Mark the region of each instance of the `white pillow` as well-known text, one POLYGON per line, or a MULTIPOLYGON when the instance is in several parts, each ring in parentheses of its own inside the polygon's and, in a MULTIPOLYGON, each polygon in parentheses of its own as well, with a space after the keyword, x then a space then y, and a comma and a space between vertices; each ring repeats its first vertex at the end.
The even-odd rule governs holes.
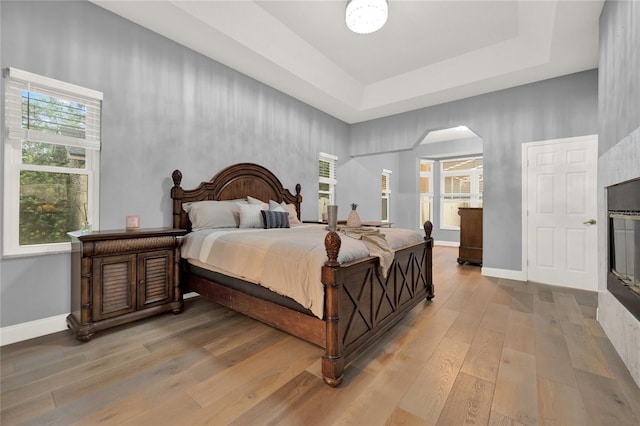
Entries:
POLYGON ((280 204, 273 200, 270 200, 269 203, 269 210, 273 211, 277 211, 286 212, 285 208, 280 204))
POLYGON ((247 196, 247 202, 250 204, 255 205, 259 205, 261 206, 261 210, 269 210, 269 204, 258 199, 254 198, 250 196, 247 196))
POLYGON ((286 211, 288 211, 289 215, 289 222, 291 226, 301 224, 301 221, 298 219, 297 212, 295 205, 291 204, 281 203, 283 204, 286 211))
POLYGON ((234 201, 197 201, 199 202, 183 203, 183 209, 188 213, 192 228, 195 231, 203 229, 222 228, 234 228, 239 226, 239 214, 238 203, 234 201))
POLYGON ((296 207, 292 204, 288 204, 284 202, 280 203, 280 204, 270 199, 269 204, 269 210, 274 211, 278 211, 287 212, 289 215, 289 224, 292 226, 296 225, 301 224, 300 220, 298 219, 296 207))
POLYGON ((261 206, 257 204, 238 204, 240 221, 239 228, 263 228, 264 226, 261 212, 262 210, 261 206))

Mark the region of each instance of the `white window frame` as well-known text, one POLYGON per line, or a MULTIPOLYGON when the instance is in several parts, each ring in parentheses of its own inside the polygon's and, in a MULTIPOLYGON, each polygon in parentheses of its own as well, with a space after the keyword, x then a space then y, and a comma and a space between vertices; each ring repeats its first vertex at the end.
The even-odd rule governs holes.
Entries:
POLYGON ((318 190, 318 220, 323 220, 322 216, 323 210, 322 206, 320 204, 320 195, 328 195, 329 201, 329 205, 335 205, 335 189, 337 184, 336 169, 338 157, 334 155, 322 152, 319 152, 319 161, 327 162, 329 165, 329 177, 325 177, 319 176, 319 184, 329 184, 329 191, 324 191, 318 190))
POLYGON ((381 175, 381 209, 382 207, 382 201, 386 199, 386 214, 387 218, 385 219, 381 218, 381 222, 386 223, 390 223, 390 202, 391 188, 390 179, 393 171, 387 169, 383 169, 381 175), (386 177, 386 189, 382 185, 382 179, 386 177))
POLYGON ((461 161, 468 160, 483 159, 483 156, 475 156, 471 157, 443 159, 440 162, 440 229, 445 230, 459 230, 460 226, 444 226, 444 213, 445 209, 444 204, 445 200, 457 197, 464 197, 469 196, 470 207, 481 207, 482 195, 479 183, 481 174, 483 176, 483 169, 448 171, 444 171, 444 163, 448 161, 461 161), (470 176, 470 193, 449 193, 445 194, 445 179, 452 176, 470 176))
POLYGON ((92 224, 94 229, 99 229, 99 181, 101 134, 100 130, 101 106, 104 95, 100 92, 13 68, 8 68, 5 72, 5 100, 4 169, 3 256, 24 256, 66 252, 71 250, 71 242, 27 245, 19 245, 20 173, 25 170, 87 175, 88 187, 87 221, 92 224), (87 107, 87 127, 84 139, 25 129, 21 127, 21 113, 10 107, 16 105, 16 96, 21 97, 21 92, 26 89, 62 98, 78 100, 87 107), (22 140, 30 140, 66 146, 85 148, 85 169, 26 164, 22 163, 22 140))
MULTIPOLYGON (((434 166, 435 162, 433 160, 421 159, 418 161, 420 162, 418 170, 419 174, 419 179, 425 177, 429 179, 429 185, 430 191, 424 193, 419 191, 419 208, 418 217, 422 220, 422 204, 423 197, 428 198, 429 207, 431 214, 430 222, 431 220, 433 223, 433 202, 434 194, 433 190, 434 186, 434 166), (421 164, 430 164, 431 166, 430 171, 421 171, 421 164)), ((419 229, 422 229, 424 223, 419 223, 419 229)), ((420 187, 420 180, 419 182, 419 189, 420 187)))

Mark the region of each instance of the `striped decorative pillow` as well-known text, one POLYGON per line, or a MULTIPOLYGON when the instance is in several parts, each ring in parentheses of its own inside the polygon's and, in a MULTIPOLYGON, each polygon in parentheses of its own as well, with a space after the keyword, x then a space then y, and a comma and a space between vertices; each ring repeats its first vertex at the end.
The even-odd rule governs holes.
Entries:
POLYGON ((290 228, 288 216, 288 212, 284 212, 267 210, 261 210, 261 212, 264 224, 264 229, 277 228, 290 228))

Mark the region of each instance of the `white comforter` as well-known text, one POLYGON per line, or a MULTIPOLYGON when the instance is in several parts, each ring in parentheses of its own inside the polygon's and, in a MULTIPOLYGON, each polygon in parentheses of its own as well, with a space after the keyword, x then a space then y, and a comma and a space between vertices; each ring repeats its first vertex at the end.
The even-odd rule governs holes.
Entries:
MULTIPOLYGON (((327 259, 324 242, 327 232, 324 225, 312 225, 304 224, 293 228, 277 229, 205 229, 188 234, 182 249, 182 257, 188 259, 198 266, 256 283, 295 300, 319 318, 323 318, 324 300, 324 288, 321 282, 321 268, 327 259)), ((385 228, 382 232, 391 248, 398 249, 422 241, 423 237, 419 232, 400 228, 385 228)), ((368 249, 362 241, 341 234, 341 245, 338 260, 343 263, 369 256, 368 249)))

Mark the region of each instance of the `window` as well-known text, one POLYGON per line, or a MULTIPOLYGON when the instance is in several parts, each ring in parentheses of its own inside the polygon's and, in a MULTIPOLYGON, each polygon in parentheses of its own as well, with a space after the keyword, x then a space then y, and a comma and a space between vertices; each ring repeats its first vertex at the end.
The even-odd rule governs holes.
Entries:
POLYGON ((337 157, 332 155, 321 152, 319 156, 319 192, 318 215, 318 220, 323 220, 323 214, 327 214, 327 206, 335 204, 335 187, 337 183, 336 176, 336 169, 337 157))
POLYGON ((12 68, 5 74, 5 115, 4 228, 4 255, 38 254, 70 250, 68 232, 80 229, 83 222, 98 224, 98 180, 100 143, 100 122, 102 93, 12 68))
POLYGON ((420 160, 419 178, 420 196, 420 221, 419 226, 421 229, 426 221, 432 221, 433 197, 433 189, 432 185, 433 179, 433 161, 427 160, 420 160))
POLYGON ((392 173, 390 170, 383 169, 381 177, 381 191, 382 195, 381 200, 381 222, 389 222, 390 214, 390 196, 391 192, 390 187, 390 177, 392 173))
POLYGON ((443 160, 441 163, 441 228, 446 229, 459 229, 460 219, 458 212, 458 207, 482 207, 483 175, 483 162, 482 157, 449 160, 443 160))

